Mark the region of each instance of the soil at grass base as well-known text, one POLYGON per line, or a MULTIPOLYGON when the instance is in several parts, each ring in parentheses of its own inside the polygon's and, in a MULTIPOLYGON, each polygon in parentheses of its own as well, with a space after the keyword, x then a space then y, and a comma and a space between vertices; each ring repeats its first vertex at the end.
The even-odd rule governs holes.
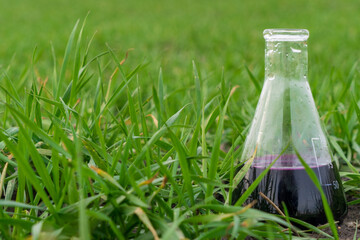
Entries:
MULTIPOLYGON (((344 240, 352 240, 356 231, 357 231, 357 239, 359 239, 360 237, 360 205, 352 205, 348 206, 348 212, 347 217, 343 220, 342 224, 337 225, 339 235, 339 239, 344 240), (356 222, 358 222, 358 228, 356 229, 356 222)), ((312 234, 311 237, 318 238, 323 238, 323 236, 319 234, 312 234)), ((331 235, 332 235, 330 228, 326 228, 328 229, 322 230, 325 232, 331 235)))

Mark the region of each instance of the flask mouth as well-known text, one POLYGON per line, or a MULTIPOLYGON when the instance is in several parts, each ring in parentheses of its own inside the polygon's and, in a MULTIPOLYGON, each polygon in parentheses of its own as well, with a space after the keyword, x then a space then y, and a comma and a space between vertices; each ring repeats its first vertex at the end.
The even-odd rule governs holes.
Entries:
POLYGON ((274 42, 277 41, 294 41, 298 42, 305 41, 308 39, 309 35, 309 31, 306 29, 265 29, 263 33, 263 35, 266 41, 274 42))

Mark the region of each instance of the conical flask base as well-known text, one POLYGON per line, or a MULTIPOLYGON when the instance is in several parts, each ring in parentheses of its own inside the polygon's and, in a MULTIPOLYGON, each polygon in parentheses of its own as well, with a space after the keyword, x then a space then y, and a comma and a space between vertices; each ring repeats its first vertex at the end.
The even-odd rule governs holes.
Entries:
MULTIPOLYGON (((292 167, 288 168, 284 167, 280 168, 274 168, 270 169, 263 179, 247 200, 246 204, 250 203, 254 200, 258 200, 254 207, 270 213, 279 214, 277 207, 284 213, 284 203, 290 216, 304 221, 314 225, 327 224, 327 220, 320 192, 312 181, 303 167, 294 168, 292 167)), ((312 168, 319 180, 333 214, 335 220, 342 222, 347 213, 347 207, 339 173, 332 163, 324 165, 312 168)), ((266 168, 259 166, 251 166, 244 178, 233 192, 233 205, 245 191, 266 168)), ((287 156, 288 161, 296 160, 296 156, 287 156)))

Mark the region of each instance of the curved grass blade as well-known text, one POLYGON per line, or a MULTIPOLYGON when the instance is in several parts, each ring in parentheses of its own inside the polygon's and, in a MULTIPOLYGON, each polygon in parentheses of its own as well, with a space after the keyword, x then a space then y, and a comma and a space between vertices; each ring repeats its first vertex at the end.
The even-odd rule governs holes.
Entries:
POLYGON ((176 135, 172 132, 170 128, 168 128, 168 132, 170 133, 170 137, 178 154, 180 166, 183 176, 184 185, 187 192, 189 194, 190 200, 191 205, 193 206, 195 202, 194 199, 194 195, 192 183, 191 172, 190 174, 189 164, 186 158, 187 152, 185 148, 176 135))
POLYGON ((312 180, 316 187, 320 192, 324 208, 326 216, 330 226, 330 228, 333 234, 335 239, 339 239, 338 233, 337 230, 333 216, 331 209, 329 205, 326 197, 318 179, 315 173, 308 165, 303 159, 297 150, 295 150, 297 156, 299 160, 304 167, 311 180, 312 180))
POLYGON ((50 137, 49 137, 47 133, 46 133, 35 124, 22 113, 17 110, 10 105, 7 105, 11 112, 20 118, 28 128, 34 132, 38 136, 42 138, 44 142, 45 142, 55 149, 60 153, 64 155, 65 157, 69 158, 72 156, 61 147, 50 137))
POLYGON ((9 207, 18 207, 26 209, 31 209, 42 210, 42 211, 46 210, 46 208, 37 206, 30 205, 25 203, 18 202, 10 200, 0 200, 0 206, 9 207))
POLYGON ((246 71, 248 74, 256 89, 258 93, 261 93, 261 87, 260 82, 253 74, 249 69, 247 65, 245 64, 244 66, 246 70, 246 71))
MULTIPOLYGON (((282 154, 286 151, 289 146, 289 143, 279 155, 276 159, 274 159, 272 163, 260 174, 250 186, 241 196, 234 205, 237 206, 238 206, 242 205, 245 201, 255 189, 259 184, 264 177, 268 172, 270 169, 276 162, 282 154)), ((255 157, 255 153, 252 158, 252 159, 255 157)), ((252 160, 249 160, 250 161, 252 162, 252 160)), ((256 149, 255 152, 256 154, 256 149)), ((241 182, 241 179, 240 180, 241 182)))
POLYGON ((159 236, 158 235, 151 222, 144 211, 139 207, 137 208, 136 208, 134 212, 145 225, 150 231, 152 233, 155 240, 160 240, 159 236))
MULTIPOLYGON (((224 123, 224 119, 230 99, 232 95, 236 88, 233 88, 230 93, 223 108, 219 117, 219 121, 217 129, 215 135, 215 140, 214 142, 212 154, 210 160, 209 168, 208 177, 210 180, 214 180, 216 175, 216 171, 218 167, 218 163, 221 149, 220 148, 221 142, 224 123)), ((205 198, 208 202, 213 193, 214 186, 209 184, 207 187, 206 196, 205 198)))
POLYGON ((55 96, 56 101, 59 98, 62 84, 65 80, 65 76, 72 48, 75 37, 76 32, 79 22, 79 20, 77 20, 69 37, 65 51, 64 57, 61 69, 59 78, 56 85, 55 83, 54 86, 54 87, 58 87, 53 91, 56 93, 55 96))
POLYGON ((0 218, 0 224, 3 226, 8 225, 12 227, 12 228, 17 227, 20 229, 24 229, 24 230, 29 232, 34 223, 26 220, 20 219, 6 218, 8 219, 0 218))
POLYGON ((44 190, 43 187, 37 177, 27 160, 14 144, 7 139, 1 131, 0 132, 0 139, 2 139, 6 144, 8 148, 12 153, 17 160, 19 168, 21 168, 26 177, 31 183, 34 187, 46 206, 47 206, 50 212, 52 212, 57 218, 54 207, 49 199, 47 194, 44 190))
POLYGON ((161 136, 163 136, 166 132, 168 127, 171 127, 180 116, 182 112, 189 104, 188 104, 183 107, 177 112, 169 118, 166 122, 165 126, 161 127, 158 131, 156 131, 153 135, 142 148, 141 151, 134 160, 130 166, 128 171, 130 174, 134 171, 134 167, 135 167, 137 163, 143 159, 146 153, 150 148, 152 146, 159 140, 161 136))

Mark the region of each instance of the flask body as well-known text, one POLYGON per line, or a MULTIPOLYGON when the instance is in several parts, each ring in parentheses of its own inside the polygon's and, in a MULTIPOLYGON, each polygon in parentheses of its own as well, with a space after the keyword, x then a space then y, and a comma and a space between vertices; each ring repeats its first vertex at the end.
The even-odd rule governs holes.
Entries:
POLYGON ((332 162, 332 157, 320 120, 307 79, 308 58, 307 53, 307 46, 308 30, 269 29, 264 31, 264 36, 266 40, 265 59, 265 81, 250 129, 245 142, 241 160, 242 168, 238 174, 246 173, 244 177, 237 185, 233 193, 233 202, 236 202, 241 195, 271 163, 272 166, 247 201, 257 200, 256 208, 272 213, 277 213, 273 203, 282 210, 284 202, 290 216, 315 224, 322 224, 326 222, 326 217, 320 193, 306 172, 304 166, 298 158, 298 154, 315 173, 324 192, 336 220, 341 220, 346 216, 347 207, 343 188, 336 164, 332 162))

